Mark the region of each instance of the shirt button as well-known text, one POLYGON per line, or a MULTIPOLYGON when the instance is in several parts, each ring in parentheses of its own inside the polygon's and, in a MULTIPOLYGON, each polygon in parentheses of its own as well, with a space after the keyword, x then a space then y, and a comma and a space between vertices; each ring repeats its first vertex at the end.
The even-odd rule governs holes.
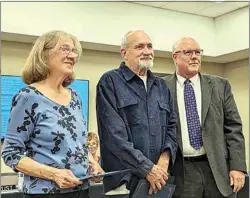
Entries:
POLYGON ((151 133, 151 136, 155 136, 155 134, 153 133, 151 133))
POLYGON ((154 152, 155 150, 156 149, 151 149, 151 152, 154 152))

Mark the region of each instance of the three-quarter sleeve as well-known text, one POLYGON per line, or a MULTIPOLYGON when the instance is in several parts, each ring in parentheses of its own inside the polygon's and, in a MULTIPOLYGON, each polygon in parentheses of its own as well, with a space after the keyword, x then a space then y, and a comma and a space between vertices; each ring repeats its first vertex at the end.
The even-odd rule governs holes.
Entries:
POLYGON ((5 163, 15 171, 17 171, 15 168, 18 163, 22 158, 26 156, 25 154, 26 150, 26 146, 29 142, 29 138, 33 131, 36 118, 35 111, 39 103, 32 102, 32 99, 28 98, 24 91, 20 91, 19 93, 15 95, 12 101, 12 105, 8 124, 5 138, 2 151, 2 157, 5 163))

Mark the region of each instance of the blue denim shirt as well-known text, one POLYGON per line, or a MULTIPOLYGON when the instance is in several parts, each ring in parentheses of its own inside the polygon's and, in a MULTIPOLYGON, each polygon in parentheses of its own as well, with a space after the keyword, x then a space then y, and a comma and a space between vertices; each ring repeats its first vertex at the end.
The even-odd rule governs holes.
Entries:
MULTIPOLYGON (((10 117, 6 135, 2 151, 2 155, 3 159, 7 165, 16 171, 16 166, 23 157, 29 157, 39 163, 49 166, 61 169, 70 169, 76 177, 82 177, 88 174, 88 169, 89 165, 88 160, 87 135, 87 126, 82 114, 82 104, 80 99, 76 92, 71 91, 71 102, 67 105, 59 105, 45 96, 33 87, 29 86, 20 90, 13 99, 10 117)), ((23 192, 29 194, 42 194, 65 193, 80 190, 80 188, 87 188, 87 183, 82 186, 77 186, 76 188, 62 189, 53 181, 28 175, 24 175, 24 179, 23 192)))
POLYGON ((176 131, 176 115, 174 111, 173 101, 170 94, 170 91, 163 79, 154 76, 151 71, 147 71, 147 92, 142 80, 122 62, 119 68, 105 73, 101 78, 97 86, 97 96, 96 101, 98 129, 100 138, 100 147, 103 170, 108 171, 121 170, 127 168, 131 169, 133 174, 123 174, 110 177, 104 178, 104 186, 106 191, 116 188, 124 182, 130 182, 132 175, 138 178, 145 178, 147 174, 157 162, 162 152, 169 149, 171 156, 171 160, 170 164, 173 164, 177 148, 176 131))

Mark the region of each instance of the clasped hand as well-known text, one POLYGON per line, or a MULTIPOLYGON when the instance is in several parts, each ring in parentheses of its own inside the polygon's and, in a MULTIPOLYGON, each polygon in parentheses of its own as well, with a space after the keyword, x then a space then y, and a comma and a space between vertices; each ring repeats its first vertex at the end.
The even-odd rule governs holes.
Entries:
POLYGON ((150 188, 148 193, 151 195, 153 192, 156 193, 165 185, 167 180, 168 180, 168 176, 167 169, 165 169, 158 165, 154 165, 152 169, 148 174, 146 177, 150 184, 150 188))

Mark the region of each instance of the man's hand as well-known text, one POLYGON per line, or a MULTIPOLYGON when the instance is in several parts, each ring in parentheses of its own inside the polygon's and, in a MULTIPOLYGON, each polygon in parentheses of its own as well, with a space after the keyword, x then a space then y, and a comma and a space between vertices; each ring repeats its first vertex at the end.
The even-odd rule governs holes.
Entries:
POLYGON ((150 184, 149 194, 151 195, 153 192, 156 193, 159 191, 157 190, 161 190, 162 186, 164 186, 165 185, 168 178, 168 174, 166 170, 165 170, 159 166, 158 165, 154 165, 151 171, 150 171, 146 177, 150 184))
MULTIPOLYGON (((162 168, 164 171, 165 172, 167 173, 169 165, 170 155, 169 151, 166 151, 161 154, 159 159, 156 165, 162 168)), ((150 185, 149 194, 153 194, 151 193, 153 192, 157 193, 157 189, 155 190, 153 190, 153 186, 151 186, 150 185)), ((161 187, 165 185, 165 183, 166 179, 163 183, 163 181, 159 183, 162 183, 163 185, 161 187)), ((158 190, 160 190, 159 187, 158 190)))
POLYGON ((169 151, 166 151, 161 154, 159 159, 156 165, 160 166, 162 168, 167 171, 168 171, 169 163, 170 159, 170 155, 169 151))
POLYGON ((233 185, 234 187, 233 192, 237 192, 244 186, 245 182, 245 174, 243 172, 235 170, 231 170, 229 174, 230 178, 230 183, 231 187, 233 185))

